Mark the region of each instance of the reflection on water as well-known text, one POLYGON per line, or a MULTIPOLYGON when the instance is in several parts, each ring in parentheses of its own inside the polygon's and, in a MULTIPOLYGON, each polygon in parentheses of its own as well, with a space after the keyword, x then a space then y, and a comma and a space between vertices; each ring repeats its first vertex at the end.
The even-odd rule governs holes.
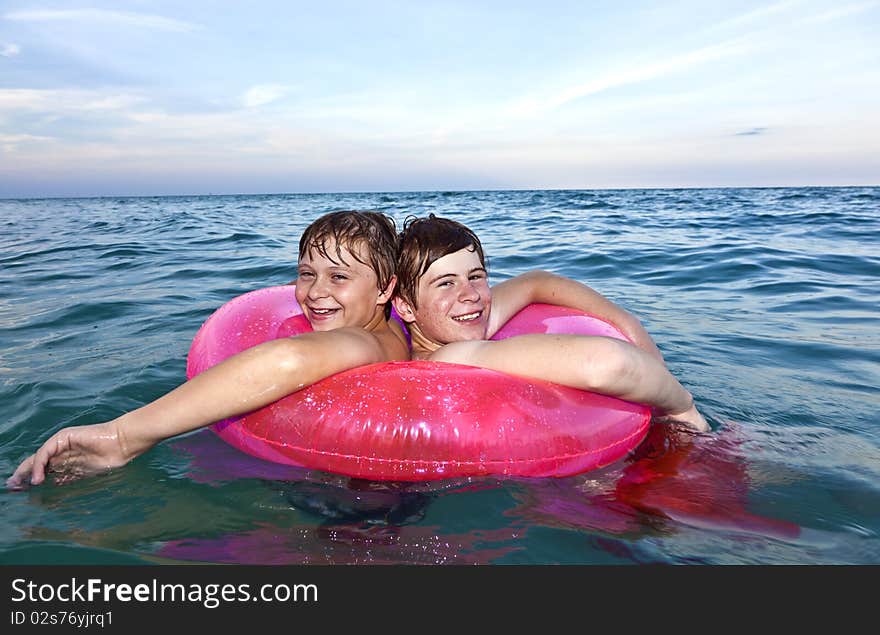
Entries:
MULTIPOLYGON (((562 479, 462 479, 457 481, 413 484, 372 482, 266 463, 237 452, 206 432, 192 435, 175 443, 174 451, 188 457, 190 483, 200 481, 212 490, 236 497, 230 487, 243 486, 261 491, 252 508, 234 514, 211 503, 211 496, 196 497, 196 509, 172 510, 165 507, 152 509, 140 499, 133 503, 145 513, 136 526, 141 538, 147 526, 154 525, 151 555, 162 560, 267 564, 334 563, 484 563, 512 561, 525 549, 530 534, 543 527, 598 534, 592 544, 625 561, 645 561, 636 544, 647 537, 669 535, 693 527, 722 534, 744 534, 776 540, 797 540, 799 526, 748 511, 749 465, 741 449, 742 433, 733 425, 713 435, 694 435, 655 425, 645 443, 622 464, 595 473, 562 479), (500 512, 506 524, 487 530, 485 521, 498 514, 479 506, 475 511, 484 514, 476 529, 456 531, 435 522, 432 508, 447 499, 477 494, 506 502, 500 512), (163 540, 162 534, 190 533, 198 518, 203 522, 201 536, 163 540), (280 480, 266 478, 271 474, 287 477, 280 480), (230 531, 216 531, 226 524, 230 531)), ((125 525, 65 537, 85 545, 132 549, 125 525)), ((32 531, 30 538, 59 540, 59 533, 45 529, 32 531)), ((85 482, 76 496, 88 498, 102 488, 85 482)), ((53 506, 52 496, 43 503, 53 506)), ((164 497, 160 487, 154 494, 164 497)))

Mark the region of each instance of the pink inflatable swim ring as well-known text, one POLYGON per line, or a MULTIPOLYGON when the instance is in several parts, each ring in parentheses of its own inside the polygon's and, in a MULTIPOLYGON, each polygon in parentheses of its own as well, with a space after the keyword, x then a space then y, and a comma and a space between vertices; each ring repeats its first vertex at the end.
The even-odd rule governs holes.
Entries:
MULTIPOLYGON (((353 369, 325 379, 254 412, 214 424, 213 428, 225 442, 260 459, 374 480, 421 481, 470 476, 493 475, 537 477, 563 477, 602 467, 622 458, 645 438, 651 420, 648 407, 588 392, 475 367, 435 362, 412 361, 380 363, 353 369)), ((312 330, 295 299, 292 284, 253 291, 233 299, 211 315, 195 336, 188 356, 187 378, 193 377, 234 354, 266 341, 312 330)), ((526 333, 568 333, 601 335, 626 339, 610 324, 573 310, 549 305, 531 305, 512 318, 492 339, 500 339, 526 333)))

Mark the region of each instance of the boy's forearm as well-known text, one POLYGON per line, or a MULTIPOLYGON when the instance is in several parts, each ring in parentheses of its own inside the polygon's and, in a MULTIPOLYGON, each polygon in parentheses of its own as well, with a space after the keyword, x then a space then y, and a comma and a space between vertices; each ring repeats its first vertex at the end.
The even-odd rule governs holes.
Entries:
POLYGON ((693 406, 692 396, 669 371, 661 360, 636 346, 613 338, 571 336, 568 346, 573 348, 573 355, 565 355, 562 350, 553 359, 554 373, 558 373, 558 383, 596 392, 649 406, 655 414, 664 415, 674 414, 686 411, 693 406))
POLYGON ((613 338, 593 336, 532 334, 519 336, 497 341, 472 341, 451 343, 433 354, 431 360, 473 365, 595 392, 650 406, 657 414, 670 414, 684 411, 692 406, 692 397, 671 374, 662 362, 636 346, 613 338))
POLYGON ((254 411, 333 374, 361 365, 381 361, 381 352, 373 338, 359 329, 339 329, 332 332, 302 334, 294 338, 283 338, 263 343, 239 353, 212 367, 156 400, 115 420, 121 435, 132 450, 140 453, 165 439, 194 430, 228 418, 254 411))
POLYGON ((663 362, 640 348, 615 341, 612 347, 617 349, 614 353, 609 367, 605 368, 604 375, 595 380, 600 383, 600 392, 650 406, 655 414, 662 415, 677 414, 688 410, 694 405, 692 396, 669 371, 663 362))
POLYGON ((296 365, 295 353, 285 340, 277 340, 249 349, 211 368, 151 403, 123 415, 115 420, 123 445, 129 454, 136 456, 165 439, 201 428, 221 420, 258 409, 296 390, 300 381, 291 367, 296 365))

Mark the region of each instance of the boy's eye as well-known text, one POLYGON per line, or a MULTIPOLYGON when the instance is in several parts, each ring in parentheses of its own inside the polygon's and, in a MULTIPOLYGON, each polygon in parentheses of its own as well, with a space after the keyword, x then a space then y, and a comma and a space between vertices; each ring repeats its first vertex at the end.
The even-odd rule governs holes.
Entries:
POLYGON ((346 275, 340 274, 334 274, 332 277, 333 280, 346 280, 348 279, 346 275))
POLYGON ((304 271, 300 272, 299 272, 298 276, 301 278, 310 278, 314 276, 315 275, 311 272, 304 271))

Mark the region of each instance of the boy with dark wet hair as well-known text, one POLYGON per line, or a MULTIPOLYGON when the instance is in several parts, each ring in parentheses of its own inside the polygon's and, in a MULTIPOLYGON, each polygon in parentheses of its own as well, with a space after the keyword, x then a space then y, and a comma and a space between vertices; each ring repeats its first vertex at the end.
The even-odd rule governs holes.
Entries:
POLYGON ((656 345, 636 318, 587 286, 544 271, 530 272, 489 288, 484 252, 477 235, 459 222, 434 216, 407 219, 398 239, 398 289, 392 303, 411 332, 413 358, 472 365, 588 390, 651 406, 657 418, 679 421, 698 431, 708 431, 708 424, 696 409, 691 395, 669 372, 656 345), (488 341, 512 316, 530 303, 548 303, 572 307, 601 318, 617 326, 633 343, 600 336, 528 334, 497 341, 488 341))

